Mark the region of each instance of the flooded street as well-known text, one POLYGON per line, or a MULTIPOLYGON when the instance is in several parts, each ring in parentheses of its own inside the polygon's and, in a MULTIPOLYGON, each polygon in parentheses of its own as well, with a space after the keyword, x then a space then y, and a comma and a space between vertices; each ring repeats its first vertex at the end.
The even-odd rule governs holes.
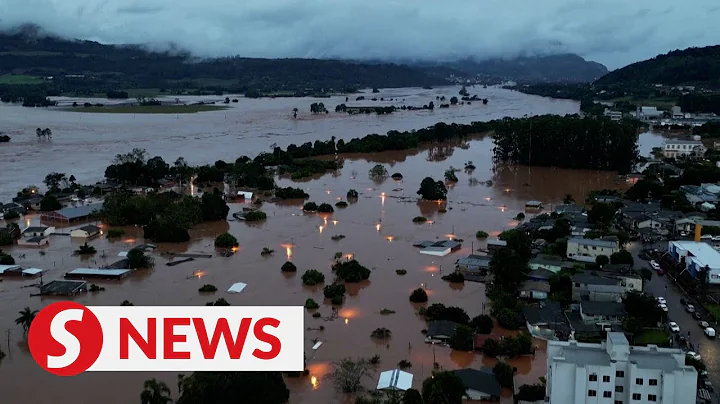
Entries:
MULTIPOLYGON (((318 301, 323 318, 331 315, 331 305, 323 299, 322 286, 304 287, 300 278, 305 270, 313 268, 326 274, 326 284, 332 281, 330 266, 336 251, 351 255, 373 271, 368 282, 348 286, 348 294, 337 319, 312 318, 306 309, 305 328, 324 326, 324 330, 306 330, 305 343, 311 377, 286 380, 291 391, 291 403, 355 402, 335 393, 327 376, 332 362, 347 357, 381 357, 372 380, 365 380, 365 387, 374 389, 379 371, 394 369, 400 360, 410 360, 416 389, 431 372, 434 359, 446 370, 495 364, 495 359, 423 343, 426 324, 416 313, 421 306, 408 302, 411 291, 425 284, 430 302, 463 307, 471 317, 481 314, 486 301, 483 283, 448 284, 439 277, 453 269, 455 260, 484 245, 473 236, 479 229, 495 235, 518 224, 512 220, 528 200, 540 200, 549 208, 570 193, 580 202, 590 190, 629 186, 612 173, 535 167, 492 167, 492 140, 487 137, 465 143, 363 156, 346 156, 343 170, 299 183, 282 178, 277 185, 305 188, 312 202, 333 204, 353 188, 361 192, 358 202, 329 214, 302 214, 302 201, 263 204, 268 220, 257 225, 240 222, 204 223, 191 230, 192 242, 184 244, 161 244, 153 254, 157 266, 117 282, 96 282, 107 290, 80 296, 74 300, 86 305, 118 305, 125 299, 137 305, 201 305, 222 297, 234 305, 303 305, 308 297, 318 301), (459 182, 449 189, 446 214, 437 203, 418 203, 416 192, 424 176, 440 179, 449 166, 461 168, 470 160, 477 168, 472 173, 458 172, 459 182), (412 243, 450 237, 465 239, 461 250, 442 257, 421 255, 412 243), (214 237, 227 230, 239 239, 240 249, 233 257, 222 258, 213 248, 214 237), (214 258, 199 259, 169 268, 166 252, 212 253, 214 258), (403 181, 374 182, 367 177, 370 167, 384 163, 389 173, 403 173, 403 181), (376 344, 369 334, 379 326, 392 330, 391 340, 376 344), (249 284, 240 295, 224 292, 236 281, 249 284), (286 274, 279 269, 287 259, 298 265, 298 273, 286 274), (204 295, 197 291, 204 284, 214 284, 219 291, 204 295), (313 338, 325 341, 313 356, 313 338), (431 220, 415 225, 411 218, 421 215, 431 220), (264 246, 275 250, 273 256, 260 256, 264 246), (347 238, 334 242, 330 237, 342 234, 347 238), (396 275, 395 269, 407 269, 407 275, 396 275), (393 310, 394 314, 380 315, 382 308, 393 310), (195 271, 202 271, 202 278, 192 277, 195 271)), ((306 112, 312 99, 241 100, 226 111, 176 116, 89 114, 0 106, 0 124, 13 140, 0 148, 0 195, 8 197, 27 184, 39 183, 50 170, 74 174, 79 182, 99 180, 113 155, 141 147, 172 162, 179 155, 196 164, 257 154, 276 142, 279 146, 334 137, 347 139, 371 133, 420 128, 442 121, 460 123, 529 114, 577 112, 577 103, 544 99, 499 89, 473 89, 469 92, 490 98, 490 103, 427 111, 402 111, 388 116, 331 114, 315 117, 306 112), (36 126, 52 128, 54 136, 51 142, 38 141, 33 133, 36 126), (302 110, 298 120, 292 119, 290 110, 296 106, 302 110)), ((71 378, 59 378, 44 372, 31 359, 21 328, 13 322, 25 305, 37 310, 56 300, 30 296, 38 280, 6 279, 0 283, 0 346, 9 354, 0 364, 0 384, 3 388, 3 402, 29 404, 53 402, 59 404, 124 404, 138 402, 143 381, 156 376, 175 389, 177 374, 87 373, 71 378)), ((143 242, 141 228, 127 228, 125 238, 114 242, 101 238, 90 241, 99 253, 87 260, 71 255, 81 242, 62 235, 52 236, 43 256, 37 248, 19 247, 6 248, 21 266, 47 269, 44 282, 62 278, 66 272, 79 267, 95 267, 116 261, 119 253, 143 242)), ((533 384, 546 373, 544 342, 536 340, 537 355, 510 360, 518 369, 516 384, 533 384)), ((384 90, 377 97, 403 97, 410 106, 434 101, 435 95, 453 96, 457 89, 415 90, 384 90)), ((663 140, 650 132, 639 138, 643 154, 663 140)), ((345 98, 321 99, 330 110, 345 98)), ((20 227, 37 222, 37 217, 26 217, 20 227)), ((245 205, 231 203, 231 214, 245 205)), ((508 389, 503 402, 512 402, 508 389)))

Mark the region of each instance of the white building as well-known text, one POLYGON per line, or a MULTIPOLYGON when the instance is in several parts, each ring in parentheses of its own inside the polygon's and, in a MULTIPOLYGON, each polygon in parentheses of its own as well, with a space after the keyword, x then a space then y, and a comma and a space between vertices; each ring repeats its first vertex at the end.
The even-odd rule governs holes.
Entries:
POLYGON ((697 156, 704 156, 707 149, 699 139, 697 140, 669 139, 664 142, 663 148, 664 156, 673 158, 678 157, 687 156, 693 154, 697 156))
POLYGON ((99 226, 93 225, 88 225, 75 229, 70 232, 70 236, 73 238, 90 238, 100 234, 101 230, 99 226))
POLYGON ((673 106, 671 110, 673 119, 684 119, 685 117, 682 111, 680 106, 673 106))
POLYGON ((645 120, 658 119, 663 116, 663 111, 658 110, 656 107, 644 106, 638 106, 636 113, 636 118, 639 120, 645 120))
POLYGON ((680 404, 694 403, 697 390, 697 371, 691 366, 685 366, 685 354, 681 349, 659 348, 653 345, 646 347, 630 346, 624 334, 616 332, 608 332, 606 341, 600 344, 556 341, 549 341, 547 349, 547 382, 546 393, 550 404, 620 404, 647 403, 680 404))
POLYGON ((596 262, 596 257, 603 255, 609 258, 612 254, 620 251, 620 247, 618 242, 613 240, 593 239, 588 239, 575 237, 568 240, 566 254, 569 259, 586 262, 596 262))
POLYGON ((609 109, 606 108, 604 111, 604 115, 612 121, 621 121, 623 117, 623 115, 621 111, 617 111, 609 109))
POLYGON ((668 241, 668 253, 678 262, 684 262, 685 268, 693 277, 697 277, 699 271, 705 268, 708 268, 708 282, 711 284, 720 284, 720 253, 711 246, 705 242, 685 241, 668 241))

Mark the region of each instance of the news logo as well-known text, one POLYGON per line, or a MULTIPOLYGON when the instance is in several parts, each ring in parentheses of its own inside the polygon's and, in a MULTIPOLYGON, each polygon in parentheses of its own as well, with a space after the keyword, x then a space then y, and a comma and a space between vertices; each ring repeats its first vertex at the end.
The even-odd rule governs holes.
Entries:
POLYGON ((51 304, 39 312, 29 328, 28 341, 32 357, 46 371, 59 376, 73 376, 86 371, 164 371, 181 372, 204 371, 302 371, 304 366, 304 314, 302 306, 183 306, 123 306, 119 307, 101 306, 87 307, 75 302, 64 301, 51 304))

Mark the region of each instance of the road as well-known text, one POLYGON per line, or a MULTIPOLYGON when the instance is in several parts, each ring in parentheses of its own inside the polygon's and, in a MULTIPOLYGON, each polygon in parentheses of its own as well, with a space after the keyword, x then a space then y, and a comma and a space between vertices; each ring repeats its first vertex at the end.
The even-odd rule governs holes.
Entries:
MULTIPOLYGON (((681 335, 687 338, 690 331, 690 340, 706 365, 710 382, 716 387, 720 386, 720 340, 707 338, 704 334, 696 319, 686 311, 680 301, 681 298, 689 299, 680 288, 675 285, 672 279, 667 276, 659 276, 654 273, 652 279, 644 284, 645 291, 657 297, 664 297, 667 301, 669 321, 674 321, 679 325, 681 335)), ((649 262, 641 259, 637 256, 641 248, 638 243, 631 243, 628 249, 633 254, 636 268, 649 267, 649 262)), ((717 393, 714 397, 717 403, 717 393)), ((713 326, 718 329, 717 325, 713 326)))

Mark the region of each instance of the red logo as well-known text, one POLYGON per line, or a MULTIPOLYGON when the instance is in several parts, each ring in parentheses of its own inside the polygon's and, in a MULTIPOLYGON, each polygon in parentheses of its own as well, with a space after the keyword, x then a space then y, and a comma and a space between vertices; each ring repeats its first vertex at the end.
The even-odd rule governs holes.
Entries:
POLYGON ((34 360, 45 370, 57 376, 73 376, 85 371, 93 365, 101 353, 103 344, 103 334, 101 325, 95 314, 85 306, 74 302, 64 301, 51 304, 40 311, 34 319, 29 330, 28 339, 29 347, 34 360))

